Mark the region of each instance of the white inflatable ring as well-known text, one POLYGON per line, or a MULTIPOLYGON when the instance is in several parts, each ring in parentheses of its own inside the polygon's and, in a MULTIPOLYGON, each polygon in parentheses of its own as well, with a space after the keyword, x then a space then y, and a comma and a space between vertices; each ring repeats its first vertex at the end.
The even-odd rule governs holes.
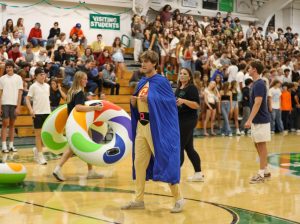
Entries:
MULTIPOLYGON (((51 151, 56 154, 63 153, 69 146, 67 139, 64 134, 64 131, 66 124, 68 116, 67 109, 67 104, 66 104, 59 107, 50 114, 44 123, 41 132, 41 137, 44 145, 51 151)), ((98 143, 104 138, 106 134, 108 129, 107 124, 99 122, 94 124, 90 127, 91 134, 93 141, 98 143)), ((89 105, 90 101, 87 101, 86 104, 89 105)))
POLYGON ((16 163, 0 163, 0 184, 10 184, 19 183, 23 182, 26 176, 27 172, 27 171, 24 165, 16 163))
POLYGON ((90 101, 89 105, 100 103, 104 106, 101 111, 79 112, 73 109, 67 121, 66 128, 66 136, 73 152, 84 161, 92 165, 101 166, 110 165, 122 160, 131 151, 132 147, 131 120, 128 114, 120 107, 108 101, 100 100, 90 101), (88 134, 88 130, 91 125, 98 122, 105 122, 113 129, 113 138, 108 144, 98 144, 93 141, 88 134))

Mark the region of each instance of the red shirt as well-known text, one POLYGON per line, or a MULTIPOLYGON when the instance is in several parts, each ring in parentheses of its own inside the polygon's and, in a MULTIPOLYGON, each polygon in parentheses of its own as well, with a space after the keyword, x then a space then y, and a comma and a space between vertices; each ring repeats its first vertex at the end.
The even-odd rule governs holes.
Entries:
POLYGON ((17 59, 17 58, 22 57, 22 54, 19 52, 13 52, 11 49, 8 53, 8 57, 9 59, 13 59, 14 63, 17 59))
POLYGON ((30 42, 33 37, 36 38, 42 38, 42 33, 41 29, 36 29, 35 27, 33 28, 32 28, 29 34, 27 41, 30 42))

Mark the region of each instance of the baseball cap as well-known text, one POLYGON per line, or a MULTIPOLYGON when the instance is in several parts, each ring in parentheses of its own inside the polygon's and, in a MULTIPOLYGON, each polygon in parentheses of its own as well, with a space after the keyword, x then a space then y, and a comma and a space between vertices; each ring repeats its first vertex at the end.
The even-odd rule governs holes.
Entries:
POLYGON ((42 74, 40 73, 45 73, 44 69, 40 67, 39 67, 35 69, 35 75, 42 74))
POLYGON ((81 24, 79 23, 77 23, 76 26, 77 28, 81 28, 81 24))

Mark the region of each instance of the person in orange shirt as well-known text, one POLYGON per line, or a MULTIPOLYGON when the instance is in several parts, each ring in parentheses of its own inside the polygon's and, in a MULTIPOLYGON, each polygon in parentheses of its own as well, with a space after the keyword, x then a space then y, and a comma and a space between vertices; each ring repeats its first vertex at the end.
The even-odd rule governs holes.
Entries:
POLYGON ((72 38, 72 35, 75 33, 77 35, 81 45, 83 45, 84 48, 88 47, 87 46, 87 42, 86 37, 85 37, 83 32, 81 28, 81 24, 79 23, 78 23, 71 29, 70 34, 70 38, 72 38))
POLYGON ((290 88, 289 83, 283 83, 282 87, 281 102, 282 120, 284 128, 284 133, 287 134, 289 129, 290 129, 291 119, 292 104, 290 88))

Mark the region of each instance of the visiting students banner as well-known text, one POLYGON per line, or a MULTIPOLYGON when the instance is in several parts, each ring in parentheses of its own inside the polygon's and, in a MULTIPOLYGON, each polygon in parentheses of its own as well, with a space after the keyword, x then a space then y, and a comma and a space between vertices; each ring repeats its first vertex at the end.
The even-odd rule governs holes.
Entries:
POLYGON ((90 28, 94 29, 98 29, 115 30, 120 30, 120 16, 116 15, 112 15, 94 14, 90 14, 90 28))

